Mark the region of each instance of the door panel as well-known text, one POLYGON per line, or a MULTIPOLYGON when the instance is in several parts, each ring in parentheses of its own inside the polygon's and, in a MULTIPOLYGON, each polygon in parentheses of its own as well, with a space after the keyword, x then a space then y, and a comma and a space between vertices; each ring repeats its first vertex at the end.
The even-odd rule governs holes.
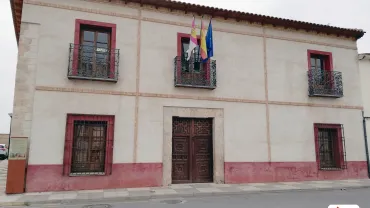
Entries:
POLYGON ((194 157, 193 162, 194 165, 193 170, 193 182, 212 182, 213 180, 213 176, 212 171, 213 173, 212 148, 212 137, 194 137, 193 140, 193 153, 194 157))
POLYGON ((190 138, 188 137, 174 137, 173 139, 172 152, 172 178, 174 183, 182 183, 191 182, 190 169, 190 151, 189 153, 190 138))
POLYGON ((193 130, 194 128, 193 135, 196 136, 205 136, 212 137, 212 119, 194 119, 193 122, 193 130))
POLYGON ((213 156, 212 133, 212 119, 182 118, 174 117, 173 120, 172 157, 172 183, 190 183, 213 182, 213 156))

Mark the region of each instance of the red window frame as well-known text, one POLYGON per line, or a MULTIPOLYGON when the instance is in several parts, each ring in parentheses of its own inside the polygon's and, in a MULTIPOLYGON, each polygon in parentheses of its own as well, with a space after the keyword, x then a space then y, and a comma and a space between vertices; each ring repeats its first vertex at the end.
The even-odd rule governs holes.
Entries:
POLYGON ((74 122, 79 120, 88 121, 103 121, 107 122, 107 136, 106 141, 105 164, 105 168, 104 175, 110 175, 112 171, 113 153, 114 131, 114 124, 115 116, 101 115, 93 115, 71 114, 67 114, 66 132, 65 137, 64 159, 63 160, 63 175, 70 175, 71 173, 72 156, 72 152, 74 132, 74 122))
MULTIPOLYGON (((80 44, 81 40, 80 30, 81 32, 81 26, 92 26, 106 29, 111 30, 111 37, 110 48, 111 52, 110 57, 110 68, 111 76, 114 76, 109 78, 115 78, 115 57, 114 53, 116 48, 116 24, 101 22, 94 21, 88 20, 76 19, 75 22, 75 27, 74 42, 75 46, 80 44)), ((78 58, 79 52, 78 47, 74 47, 73 56, 73 64, 72 62, 73 69, 72 73, 73 75, 77 75, 78 69, 78 58)))
MULTIPOLYGON (((182 41, 181 43, 182 38, 189 38, 190 40, 190 34, 182 33, 177 33, 177 56, 180 57, 181 57, 182 53, 182 41)), ((202 63, 205 70, 206 75, 205 73, 207 83, 211 82, 210 81, 210 59, 208 59, 207 62, 203 63, 202 63)), ((177 62, 178 65, 177 68, 178 69, 176 73, 180 83, 181 81, 181 61, 177 62)), ((198 35, 197 34, 198 44, 200 44, 200 36, 198 35)))
MULTIPOLYGON (((307 50, 308 68, 309 71, 311 71, 311 59, 312 55, 319 55, 325 57, 324 62, 324 70, 328 72, 328 73, 333 71, 333 63, 332 54, 333 53, 329 52, 314 50, 307 50)), ((332 79, 330 79, 330 87, 333 88, 334 86, 334 80, 332 79)))
POLYGON ((318 169, 322 169, 320 166, 320 149, 318 137, 319 137, 319 128, 334 129, 336 130, 337 134, 337 140, 334 147, 333 151, 335 151, 335 162, 337 167, 334 169, 342 169, 345 165, 344 151, 343 144, 342 125, 338 124, 331 124, 315 123, 314 126, 315 147, 316 159, 318 169))
POLYGON ((311 70, 311 56, 314 55, 321 55, 325 57, 324 69, 328 71, 332 71, 333 69, 333 65, 332 54, 333 53, 329 52, 314 50, 307 50, 308 66, 308 70, 311 70))

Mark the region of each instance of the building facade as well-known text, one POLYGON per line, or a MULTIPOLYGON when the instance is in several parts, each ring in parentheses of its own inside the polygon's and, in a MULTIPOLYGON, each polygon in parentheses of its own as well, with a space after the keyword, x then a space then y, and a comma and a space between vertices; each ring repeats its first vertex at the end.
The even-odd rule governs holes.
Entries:
MULTIPOLYGON (((365 33, 360 30, 347 29, 251 14, 235 12, 172 1, 126 0, 12 0, 13 17, 19 48, 11 138, 17 139, 25 138, 28 143, 28 152, 23 164, 26 170, 23 175, 14 173, 12 177, 25 178, 23 186, 27 192, 156 186, 165 186, 177 183, 211 182, 216 183, 239 183, 368 178, 362 124, 362 101, 356 42, 365 33), (200 62, 196 49, 189 61, 185 58, 193 15, 195 15, 198 34, 202 14, 206 25, 212 15, 214 55, 207 63, 200 62)), ((12 189, 10 181, 14 181, 11 176, 8 180, 8 190, 12 189)), ((21 160, 9 160, 9 173, 11 164, 21 160)))
MULTIPOLYGON (((369 136, 368 136, 370 132, 370 97, 367 92, 367 88, 368 89, 370 85, 369 81, 370 75, 370 53, 364 53, 358 55, 359 63, 360 74, 362 87, 363 109, 363 119, 364 133, 367 149, 366 148, 367 160, 368 164, 370 164, 370 159, 369 155, 370 147, 369 136)), ((368 171, 370 174, 370 166, 368 166, 368 171)))

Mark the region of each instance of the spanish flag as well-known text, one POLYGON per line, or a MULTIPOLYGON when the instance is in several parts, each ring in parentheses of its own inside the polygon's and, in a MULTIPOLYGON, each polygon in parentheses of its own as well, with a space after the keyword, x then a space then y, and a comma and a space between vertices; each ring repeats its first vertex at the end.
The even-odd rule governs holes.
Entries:
POLYGON ((200 48, 201 58, 203 61, 208 59, 207 50, 206 35, 206 31, 203 23, 203 19, 201 20, 201 24, 200 39, 201 37, 200 42, 200 48))

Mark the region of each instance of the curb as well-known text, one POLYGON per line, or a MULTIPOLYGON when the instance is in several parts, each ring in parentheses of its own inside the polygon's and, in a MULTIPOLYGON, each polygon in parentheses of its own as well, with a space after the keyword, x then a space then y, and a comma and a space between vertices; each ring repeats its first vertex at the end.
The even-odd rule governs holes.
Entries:
POLYGON ((105 198, 91 199, 74 199, 58 200, 36 201, 14 202, 7 202, 1 203, 0 201, 0 206, 27 206, 34 205, 57 204, 64 204, 62 205, 71 204, 77 204, 111 202, 126 202, 145 201, 149 200, 156 199, 181 198, 189 198, 204 197, 221 196, 244 195, 252 194, 271 193, 283 193, 295 191, 304 192, 315 191, 319 191, 340 190, 347 189, 351 190, 360 189, 370 188, 370 185, 363 185, 361 186, 344 186, 336 187, 314 188, 304 188, 277 190, 238 191, 232 192, 215 192, 199 193, 177 194, 169 194, 159 195, 151 194, 153 195, 135 196, 126 196, 105 198))

